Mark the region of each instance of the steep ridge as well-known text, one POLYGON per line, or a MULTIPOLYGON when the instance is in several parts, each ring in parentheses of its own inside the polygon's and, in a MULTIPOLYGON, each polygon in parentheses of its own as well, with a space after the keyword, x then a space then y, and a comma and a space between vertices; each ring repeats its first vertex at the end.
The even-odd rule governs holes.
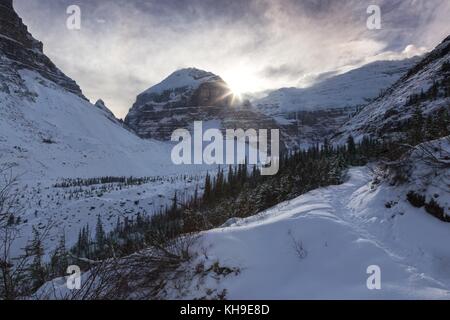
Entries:
POLYGON ((68 91, 86 99, 83 95, 79 87, 76 82, 69 78, 60 71, 43 52, 43 44, 32 37, 23 23, 21 19, 14 10, 12 4, 12 0, 0 0, 0 51, 2 55, 0 62, 0 67, 2 71, 0 74, 0 79, 3 84, 0 88, 0 90, 7 92, 8 88, 4 83, 4 79, 7 69, 14 75, 19 69, 27 69, 35 71, 68 91), (3 58, 9 58, 8 62, 3 58))
POLYGON ((405 138, 406 132, 412 128, 411 120, 414 114, 420 112, 424 118, 430 116, 435 121, 445 121, 449 125, 448 115, 450 111, 450 37, 448 37, 430 53, 378 98, 364 108, 339 129, 334 141, 341 143, 345 141, 349 135, 359 139, 365 135, 369 135, 375 137, 396 139, 405 138))

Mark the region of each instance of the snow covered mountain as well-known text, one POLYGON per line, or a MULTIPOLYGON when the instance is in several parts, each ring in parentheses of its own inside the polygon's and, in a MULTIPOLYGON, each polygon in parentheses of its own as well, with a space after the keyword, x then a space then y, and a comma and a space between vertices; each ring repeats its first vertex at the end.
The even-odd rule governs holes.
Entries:
POLYGON ((106 106, 104 101, 100 99, 99 100, 98 99, 94 105, 94 106, 102 111, 106 114, 107 118, 114 122, 119 124, 122 125, 123 123, 121 120, 117 119, 111 110, 106 106))
POLYGON ((113 175, 151 175, 163 172, 168 174, 183 171, 181 167, 175 167, 170 160, 170 146, 156 141, 143 140, 124 128, 103 103, 98 102, 95 107, 85 98, 77 84, 58 69, 43 52, 43 44, 34 39, 13 9, 11 1, 2 1, 0 15, 0 147, 1 161, 17 164, 17 173, 25 173, 22 177, 31 179, 44 177, 48 179, 60 177, 79 177, 113 175))
MULTIPOLYGON (((138 96, 137 104, 143 104, 151 100, 158 100, 159 96, 161 101, 163 96, 174 98, 178 95, 185 95, 197 89, 203 84, 208 83, 220 82, 223 87, 223 92, 217 92, 215 98, 220 98, 219 94, 228 95, 228 88, 221 78, 212 73, 194 68, 188 68, 180 70, 173 73, 160 83, 148 89, 138 96)), ((224 98, 222 102, 228 103, 224 98)), ((208 98, 205 95, 204 98, 208 98)))
POLYGON ((209 121, 214 126, 220 128, 279 128, 288 147, 300 147, 322 142, 325 137, 335 134, 337 129, 360 107, 368 103, 402 76, 420 60, 418 57, 399 61, 379 61, 341 75, 331 77, 309 88, 284 88, 271 92, 265 98, 242 102, 236 100, 225 82, 218 76, 211 73, 193 68, 178 70, 163 81, 140 94, 124 122, 142 138, 154 138, 168 141, 172 132, 179 128, 190 128, 195 120, 209 121))
POLYGON ((339 127, 347 121, 352 114, 375 98, 403 75, 420 60, 418 57, 399 61, 378 61, 340 75, 331 76, 308 88, 284 88, 270 92, 266 97, 252 100, 252 104, 259 110, 265 114, 273 117, 279 123, 284 125, 297 135, 298 145, 305 146, 323 142, 324 138, 334 135, 339 127))
POLYGON ((350 135, 358 139, 365 135, 387 138, 404 138, 407 130, 411 129, 411 120, 414 113, 420 112, 424 118, 431 116, 434 121, 443 121, 448 123, 448 114, 450 110, 450 37, 447 37, 440 45, 425 57, 379 97, 374 101, 365 107, 338 130, 335 141, 342 142, 350 135))
POLYGON ((231 129, 238 128, 247 129, 251 128, 280 129, 283 140, 288 144, 293 137, 289 129, 277 123, 271 118, 252 108, 248 101, 242 101, 233 95, 227 84, 218 76, 206 71, 193 68, 187 68, 175 72, 158 84, 140 94, 125 120, 126 125, 135 131, 141 138, 152 138, 164 141, 170 140, 171 135, 176 129, 183 128, 191 129, 195 121, 208 122, 207 126, 222 129, 231 129))
POLYGON ((371 63, 357 69, 339 75, 329 76, 325 79, 307 88, 284 88, 270 92, 266 97, 251 101, 257 108, 266 114, 278 116, 296 112, 307 111, 311 112, 321 110, 335 109, 355 107, 365 105, 394 83, 401 77, 411 68, 421 60, 417 57, 414 58, 396 61, 379 61, 371 63))
POLYGON ((65 234, 68 247, 76 241, 79 229, 88 224, 93 228, 99 215, 105 220, 105 231, 111 230, 118 218, 133 218, 138 213, 143 215, 152 213, 167 205, 176 190, 179 195, 193 193, 195 186, 203 182, 202 173, 215 168, 203 166, 175 166, 171 160, 172 145, 158 141, 141 139, 116 118, 100 99, 94 106, 84 97, 78 85, 55 66, 43 52, 42 44, 33 38, 14 10, 10 1, 1 0, 0 6, 0 167, 5 164, 13 165, 13 175, 19 176, 18 184, 14 186, 21 196, 17 204, 21 209, 17 217, 21 222, 16 226, 20 232, 16 242, 11 248, 13 255, 19 254, 31 236, 33 228, 40 230, 51 222, 52 228, 44 245, 47 253, 56 245, 58 235, 65 234), (56 186, 67 179, 97 178, 116 176, 116 182, 100 186, 96 183, 83 183, 70 187, 56 186), (131 176, 147 178, 134 180, 119 178, 131 176))

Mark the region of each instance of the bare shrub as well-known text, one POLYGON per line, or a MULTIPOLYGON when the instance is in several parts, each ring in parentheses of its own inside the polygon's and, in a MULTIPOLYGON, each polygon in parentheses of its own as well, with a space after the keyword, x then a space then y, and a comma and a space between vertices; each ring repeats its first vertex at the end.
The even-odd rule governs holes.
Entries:
POLYGON ((296 254, 299 258, 301 260, 305 259, 307 257, 308 253, 306 249, 305 249, 302 241, 297 239, 293 234, 291 230, 289 230, 288 233, 289 237, 290 237, 292 242, 292 246, 296 254))
POLYGON ((182 277, 185 273, 184 267, 191 258, 190 248, 195 243, 197 236, 190 234, 181 236, 174 239, 164 238, 161 233, 155 233, 151 238, 149 248, 122 258, 112 258, 101 261, 97 261, 78 258, 81 264, 89 264, 82 279, 82 285, 80 289, 63 294, 55 288, 34 295, 32 299, 43 300, 53 299, 64 300, 141 300, 158 299, 164 292, 168 283, 182 277))

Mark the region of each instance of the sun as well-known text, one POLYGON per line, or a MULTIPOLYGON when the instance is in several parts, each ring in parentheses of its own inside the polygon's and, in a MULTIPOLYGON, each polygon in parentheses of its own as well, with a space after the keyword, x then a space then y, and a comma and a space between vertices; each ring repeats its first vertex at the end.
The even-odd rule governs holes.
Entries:
POLYGON ((225 73, 223 77, 228 86, 232 93, 235 98, 242 100, 243 95, 253 91, 253 87, 255 84, 255 79, 252 79, 249 73, 244 72, 240 71, 230 71, 225 73))
POLYGON ((242 87, 231 85, 226 81, 223 85, 226 92, 220 99, 227 99, 231 98, 231 105, 235 105, 241 103, 243 99, 242 98, 243 92, 242 87))
POLYGON ((245 93, 245 89, 241 86, 233 84, 228 83, 228 86, 234 98, 241 100, 244 93, 245 93))

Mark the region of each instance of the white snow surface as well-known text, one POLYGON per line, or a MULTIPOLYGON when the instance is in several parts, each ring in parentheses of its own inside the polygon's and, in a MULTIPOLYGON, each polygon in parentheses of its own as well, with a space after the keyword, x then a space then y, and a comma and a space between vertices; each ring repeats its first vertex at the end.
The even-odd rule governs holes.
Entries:
POLYGON ((24 180, 49 179, 75 177, 122 176, 145 176, 165 174, 187 173, 206 169, 198 166, 175 166, 171 160, 171 144, 141 139, 111 119, 109 114, 77 96, 66 91, 32 71, 22 70, 20 75, 29 91, 34 95, 33 100, 13 94, 0 93, 0 153, 2 162, 11 162, 17 164, 16 172, 21 173, 24 180), (44 140, 53 142, 44 144, 44 140))
MULTIPOLYGON (((356 168, 349 171, 350 180, 343 184, 313 191, 294 200, 283 203, 256 216, 241 220, 228 227, 205 232, 201 246, 208 249, 208 262, 219 260, 222 265, 240 267, 241 273, 237 276, 230 276, 218 283, 211 279, 204 285, 215 287, 220 291, 226 288, 229 299, 434 299, 450 299, 450 251, 448 247, 450 240, 450 224, 441 221, 425 213, 423 209, 416 209, 405 201, 403 192, 399 188, 383 185, 375 187, 370 184, 371 177, 368 168, 356 168), (381 290, 368 290, 366 283, 369 276, 366 272, 369 265, 378 265, 381 269, 381 290), (295 252, 293 239, 302 244, 308 254, 302 260, 295 252), (397 205, 389 210, 384 206, 389 201, 398 201, 397 205)), ((193 288, 187 298, 197 297, 193 288)))
MULTIPOLYGON (((442 222, 407 203, 402 189, 385 184, 373 185, 371 171, 368 167, 350 169, 348 181, 341 185, 318 189, 249 218, 230 220, 226 227, 204 232, 196 246, 198 256, 190 263, 193 269, 201 263, 206 271, 217 262, 221 267, 238 268, 240 272, 223 276, 211 275, 203 276, 186 274, 185 282, 177 278, 175 287, 169 287, 166 295, 160 298, 181 299, 192 299, 206 297, 212 293, 226 292, 226 299, 289 299, 450 299, 450 252, 448 245, 450 238, 450 224, 442 222), (381 268, 381 290, 369 290, 367 286, 367 268, 374 265, 381 268), (301 243, 306 253, 301 259, 297 253, 294 243, 301 243), (398 202, 389 210, 385 204, 391 201, 398 202)), ((70 294, 65 285, 65 278, 59 278, 45 285, 38 293, 50 292, 53 297, 64 297, 70 294)))

